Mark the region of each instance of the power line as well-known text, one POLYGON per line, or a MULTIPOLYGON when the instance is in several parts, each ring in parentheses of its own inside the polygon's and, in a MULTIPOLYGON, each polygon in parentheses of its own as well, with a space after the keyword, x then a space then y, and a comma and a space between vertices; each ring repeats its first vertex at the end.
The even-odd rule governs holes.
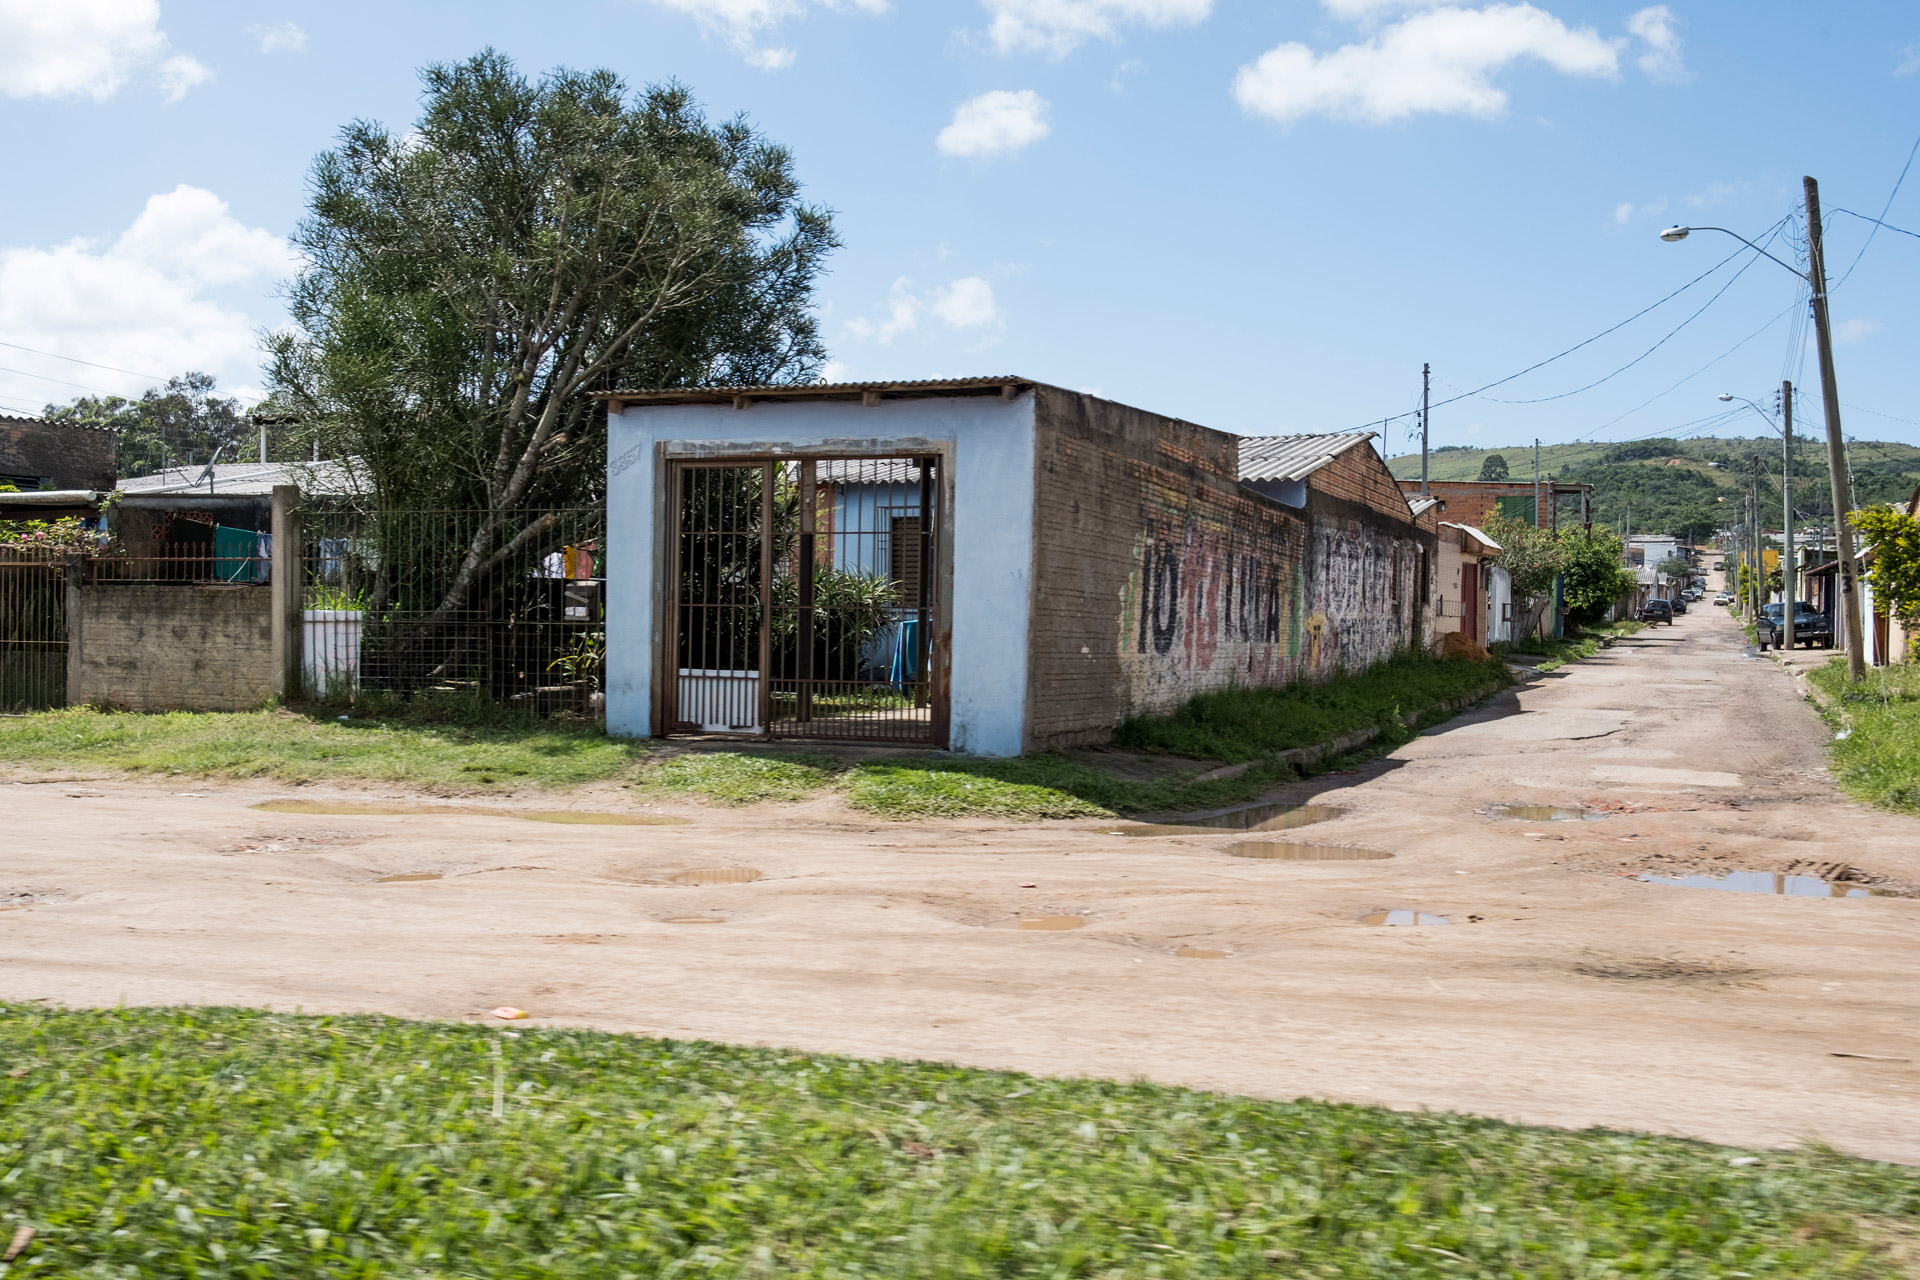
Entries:
POLYGON ((1920 238, 1920 233, 1913 232, 1886 222, 1880 219, 1871 218, 1844 208, 1834 208, 1833 213, 1845 213, 1865 221, 1876 224, 1876 228, 1882 228, 1915 238, 1920 238))
MULTIPOLYGON (((1507 376, 1433 404, 1429 408, 1442 407, 1472 397, 1517 379, 1576 352, 1609 335, 1653 311, 1713 275, 1747 251, 1743 248, 1735 251, 1707 270, 1664 297, 1614 325, 1558 353, 1507 376)), ((1384 419, 1370 419, 1358 429, 1364 429, 1373 422, 1397 421, 1413 415, 1403 414, 1384 419)), ((1776 235, 1787 217, 1770 227, 1768 239, 1776 235)))
POLYGON ((1916 155, 1920 155, 1920 138, 1917 139, 1884 205, 1879 219, 1870 219, 1875 225, 1847 272, 1831 288, 1844 283, 1858 265, 1873 240, 1902 185, 1914 161, 1916 155))
POLYGON ((0 341, 0 346, 49 358, 63 360, 90 367, 124 374, 161 383, 168 381, 165 377, 147 374, 39 350, 10 342, 0 341))
POLYGON ((74 383, 44 375, 8 367, 0 366, 0 373, 9 373, 45 381, 99 395, 109 395, 113 394, 92 386, 74 383))

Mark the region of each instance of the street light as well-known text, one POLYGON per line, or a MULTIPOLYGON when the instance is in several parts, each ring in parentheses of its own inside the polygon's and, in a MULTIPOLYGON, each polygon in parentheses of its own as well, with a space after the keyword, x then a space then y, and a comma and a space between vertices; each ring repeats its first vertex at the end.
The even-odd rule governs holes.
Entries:
MULTIPOLYGON (((1782 382, 1782 403, 1784 426, 1775 424, 1771 416, 1758 404, 1746 398, 1722 392, 1718 398, 1723 402, 1741 401, 1783 436, 1782 501, 1783 505, 1782 572, 1783 617, 1782 626, 1782 650, 1791 650, 1795 643, 1795 632, 1797 551, 1794 540, 1793 513, 1791 490, 1792 408, 1793 388, 1791 382, 1782 382)), ((1761 554, 1761 567, 1764 568, 1764 558, 1761 554)))
POLYGON ((1810 287, 1821 371, 1823 401, 1835 517, 1837 549, 1841 582, 1841 611, 1850 682, 1865 678, 1865 647, 1852 536, 1846 517, 1852 506, 1833 357, 1823 245, 1823 230, 1817 182, 1810 176, 1803 178, 1807 219, 1809 268, 1805 273, 1727 228, 1675 226, 1660 232, 1661 240, 1671 243, 1686 239, 1693 231, 1717 231, 1727 234, 1796 275, 1810 287))

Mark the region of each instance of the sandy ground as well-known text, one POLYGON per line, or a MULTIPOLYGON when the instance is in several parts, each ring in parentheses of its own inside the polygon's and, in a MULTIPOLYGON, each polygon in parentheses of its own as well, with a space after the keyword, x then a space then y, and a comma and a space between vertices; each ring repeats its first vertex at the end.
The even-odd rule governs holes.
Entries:
POLYGON ((1749 655, 1725 612, 1710 606, 1501 697, 1361 770, 1284 787, 1273 798, 1341 807, 1336 819, 1272 836, 1390 853, 1370 861, 1278 862, 1230 856, 1242 832, 1117 835, 1127 824, 881 823, 829 801, 752 810, 649 806, 616 788, 492 803, 500 812, 354 816, 260 812, 250 806, 279 798, 367 803, 368 791, 16 775, 7 786, 0 910, 0 997, 76 1004, 201 1002, 458 1019, 513 1004, 552 1024, 1166 1082, 1283 1098, 1303 1095, 1577 1127, 1603 1125, 1766 1147, 1816 1138, 1861 1155, 1920 1163, 1920 900, 1758 896, 1640 883, 1632 873, 1823 868, 1887 890, 1920 887, 1920 822, 1873 812, 1839 797, 1823 770, 1825 730, 1775 663, 1749 655), (563 826, 518 820, 516 811, 562 807, 690 818, 680 826, 563 826), (1491 815, 1499 803, 1596 806, 1600 820, 1528 824, 1491 815), (675 873, 711 867, 759 869, 756 883, 680 886, 675 873), (1449 926, 1393 927, 1361 923, 1367 913, 1398 908, 1449 916, 1449 926), (1022 931, 1014 921, 1048 914, 1085 917, 1072 931, 1022 931), (382 883, 408 872, 445 878, 382 883))

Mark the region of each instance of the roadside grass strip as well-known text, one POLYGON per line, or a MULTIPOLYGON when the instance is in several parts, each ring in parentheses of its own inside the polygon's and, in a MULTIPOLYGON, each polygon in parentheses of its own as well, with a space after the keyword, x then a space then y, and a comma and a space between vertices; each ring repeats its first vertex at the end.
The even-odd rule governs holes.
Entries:
POLYGON ((1829 744, 1835 779, 1847 793, 1883 808, 1920 813, 1920 664, 1909 663, 1870 669, 1859 685, 1848 683, 1845 658, 1837 657, 1806 674, 1825 697, 1826 717, 1831 727, 1846 734, 1829 744))
POLYGON ((365 1017, 320 1018, 227 1009, 59 1011, 0 1006, 0 1242, 32 1230, 8 1276, 405 1277, 604 1279, 621 1276, 1172 1277, 1517 1277, 1861 1277, 1897 1275, 1920 1207, 1920 1171, 1811 1150, 1756 1152, 1604 1131, 1564 1132, 1462 1116, 1299 1101, 1272 1102, 1144 1084, 1030 1076, 917 1062, 872 1061, 520 1025, 516 1031, 365 1017))
POLYGON ((339 719, 336 714, 306 714, 280 709, 240 713, 122 713, 78 708, 0 719, 0 763, 28 768, 83 767, 240 779, 267 778, 296 782, 357 779, 457 789, 513 784, 560 788, 600 780, 626 771, 645 753, 640 745, 613 739, 594 727, 563 722, 440 723, 407 719, 339 719))

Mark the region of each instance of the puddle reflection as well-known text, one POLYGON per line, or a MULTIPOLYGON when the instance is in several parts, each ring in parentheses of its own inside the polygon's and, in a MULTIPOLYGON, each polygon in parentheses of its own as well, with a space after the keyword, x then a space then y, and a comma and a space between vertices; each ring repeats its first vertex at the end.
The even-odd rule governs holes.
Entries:
POLYGON ((1062 931, 1082 928, 1087 922, 1084 917, 1069 915, 1022 918, 1016 922, 1016 928, 1026 931, 1062 931))
POLYGON ((1200 948, 1189 946, 1182 946, 1174 953, 1177 958, 1204 959, 1213 959, 1230 958, 1230 953, 1223 950, 1200 948))
POLYGON ((1830 882, 1815 876, 1771 872, 1737 871, 1718 876, 1705 875, 1665 876, 1650 872, 1641 873, 1637 878, 1646 883, 1751 894, 1824 898, 1900 897, 1896 892, 1830 882))
POLYGON ((1169 822, 1133 825, 1111 832, 1132 837, 1190 834, 1200 830, 1277 831, 1292 829, 1330 820, 1343 815, 1347 811, 1340 807, 1309 804, 1262 804, 1229 811, 1224 813, 1169 822))
POLYGON ((1249 841, 1232 844, 1227 849, 1228 855, 1243 858, 1296 861, 1337 861, 1382 860, 1394 856, 1385 852, 1362 848, 1320 844, 1294 843, 1279 841, 1249 841))
POLYGON ((1494 808, 1495 816, 1510 820, 1542 822, 1573 821, 1598 821, 1607 815, 1586 808, 1548 805, 1501 805, 1494 808))
POLYGON ((436 881, 443 879, 442 873, 406 873, 380 877, 377 882, 382 884, 436 881))
POLYGON ((1450 917, 1408 909, 1397 909, 1372 912, 1359 918, 1361 923, 1372 925, 1403 926, 1435 926, 1451 924, 1450 917))

